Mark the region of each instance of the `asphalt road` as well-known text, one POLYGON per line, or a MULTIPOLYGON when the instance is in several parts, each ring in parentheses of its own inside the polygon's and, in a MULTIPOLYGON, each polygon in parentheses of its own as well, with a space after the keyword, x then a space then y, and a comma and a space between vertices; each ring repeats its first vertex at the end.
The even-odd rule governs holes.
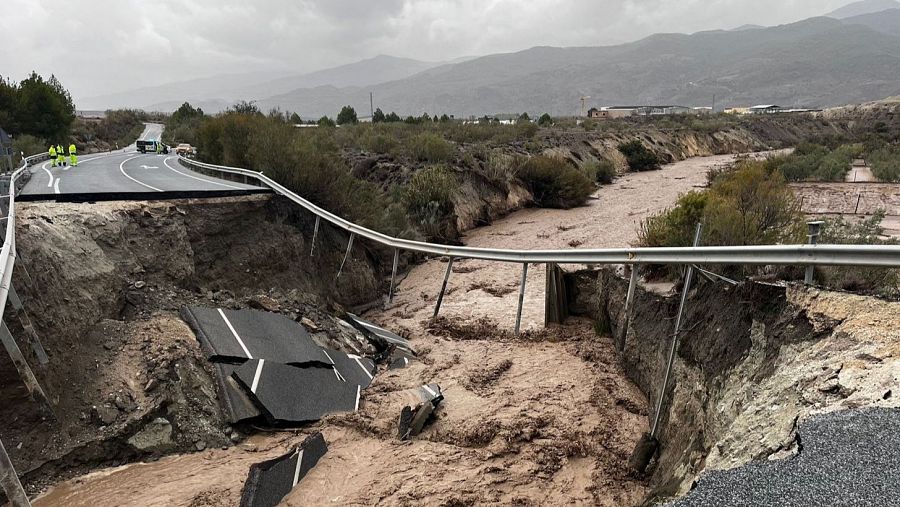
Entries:
MULTIPOLYGON (((139 154, 134 144, 121 150, 108 153, 79 157, 79 166, 53 167, 50 160, 31 167, 31 177, 20 193, 19 200, 76 200, 147 199, 157 198, 219 196, 266 192, 264 188, 221 179, 201 174, 181 166, 176 155, 139 154)), ((160 138, 163 126, 158 124, 148 124, 140 139, 155 140, 160 138)))
POLYGON ((900 453, 900 409, 878 408, 865 408, 816 416, 801 424, 799 431, 800 452, 794 457, 775 461, 756 461, 732 470, 711 472, 702 476, 693 490, 682 499, 669 505, 674 507, 783 506, 799 507, 838 506, 877 506, 900 505, 900 462, 897 458, 900 453))

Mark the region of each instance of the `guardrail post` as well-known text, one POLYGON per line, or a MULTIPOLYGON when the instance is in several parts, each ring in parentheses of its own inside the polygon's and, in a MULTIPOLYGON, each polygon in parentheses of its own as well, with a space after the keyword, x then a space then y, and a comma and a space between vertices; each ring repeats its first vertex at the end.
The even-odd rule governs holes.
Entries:
POLYGON ((398 268, 400 250, 395 247, 393 261, 391 278, 390 282, 388 298, 388 303, 391 303, 393 300, 396 276, 398 268))
POLYGON ((638 278, 639 265, 636 264, 631 266, 631 271, 629 285, 626 298, 625 309, 625 322, 623 328, 622 338, 620 347, 620 351, 624 349, 628 331, 630 326, 632 315, 634 300, 634 295, 638 278))
POLYGON ((31 396, 47 411, 50 418, 55 419, 51 404, 11 334, 5 322, 0 319, 0 340, 10 356, 31 396))
MULTIPOLYGON (((812 221, 808 223, 808 243, 815 246, 818 242, 818 238, 820 234, 821 226, 825 223, 822 221, 812 221)), ((814 283, 814 272, 815 266, 810 265, 806 268, 805 275, 805 284, 810 285, 814 283)))
POLYGON ((437 317, 442 304, 443 299, 448 283, 454 261, 454 257, 449 257, 448 264, 445 273, 440 291, 438 295, 435 307, 433 314, 433 318, 437 317))
POLYGON ((350 233, 347 250, 340 265, 339 269, 336 276, 336 279, 340 277, 342 273, 345 264, 350 256, 355 236, 355 233, 350 233))
POLYGON ((528 268, 529 264, 527 262, 523 264, 523 268, 520 286, 520 290, 519 294, 515 327, 515 334, 518 335, 520 331, 521 318, 522 314, 524 299, 527 277, 528 268))
POLYGON ((46 353, 30 319, 24 308, 24 306, 13 286, 10 286, 8 295, 10 303, 18 315, 23 328, 26 332, 31 346, 40 365, 45 365, 49 363, 49 359, 46 353))
POLYGON ((310 256, 312 257, 314 253, 315 248, 315 244, 319 230, 321 218, 322 217, 316 216, 311 244, 310 256))
POLYGON ((548 263, 546 266, 545 295, 545 326, 549 324, 562 324, 568 315, 567 298, 565 283, 562 271, 556 263, 548 263))
POLYGON ((23 488, 11 461, 1 441, 0 442, 0 485, 4 491, 12 507, 30 507, 31 505, 23 488))

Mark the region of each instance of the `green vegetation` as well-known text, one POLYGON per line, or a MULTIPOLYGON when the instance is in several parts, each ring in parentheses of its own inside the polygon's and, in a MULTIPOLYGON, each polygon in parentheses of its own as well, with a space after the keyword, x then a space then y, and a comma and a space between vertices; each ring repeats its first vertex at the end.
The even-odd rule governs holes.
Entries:
POLYGON ((455 221, 453 198, 458 189, 459 185, 455 176, 450 169, 445 166, 431 166, 414 174, 409 183, 403 191, 402 198, 407 212, 414 222, 423 231, 427 238, 441 240, 455 240, 455 221))
POLYGON ((867 160, 872 170, 874 176, 881 181, 890 182, 900 182, 900 147, 896 146, 886 145, 873 150, 868 156, 867 160))
POLYGON ((53 75, 47 80, 33 72, 29 77, 17 84, 0 77, 0 124, 12 135, 30 135, 46 140, 63 143, 68 137, 75 118, 75 108, 69 93, 53 75))
POLYGON ((453 156, 455 151, 453 146, 441 137, 433 133, 424 133, 415 136, 410 139, 406 145, 406 149, 411 157, 421 162, 436 163, 449 161, 453 156))
POLYGON ((543 156, 531 157, 518 171, 518 176, 526 185, 533 194, 535 203, 540 207, 561 208, 566 209, 582 205, 587 199, 595 188, 593 181, 587 177, 583 171, 560 159, 543 156))
POLYGON ((850 168, 853 159, 862 155, 862 145, 841 145, 831 149, 824 145, 812 143, 801 143, 791 155, 771 157, 767 162, 767 168, 771 171, 776 170, 780 171, 787 181, 843 181, 850 168))
POLYGON ((703 243, 710 245, 735 246, 740 245, 758 245, 799 242, 803 240, 805 224, 797 202, 780 173, 767 170, 765 162, 741 161, 735 169, 719 176, 709 189, 687 193, 681 196, 674 207, 643 221, 638 235, 640 246, 656 247, 673 246, 691 246, 696 223, 704 222, 703 243))
POLYGON ((547 127, 552 126, 554 122, 552 118, 548 113, 543 113, 538 120, 538 125, 542 127, 547 127))
POLYGON ((171 115, 166 119, 164 133, 166 140, 173 144, 186 143, 193 145, 197 144, 196 133, 201 123, 204 119, 205 115, 202 109, 193 107, 189 103, 185 102, 171 115))
POLYGON ((624 155, 628 163, 630 170, 635 172, 659 169, 660 165, 658 158, 653 152, 649 150, 638 140, 634 140, 629 142, 623 143, 618 146, 618 150, 624 155))
POLYGON ((344 106, 339 113, 336 120, 337 124, 339 125, 356 124, 358 121, 357 114, 354 108, 350 106, 344 106))
POLYGON ((608 184, 612 183, 617 174, 615 166, 611 161, 604 159, 598 160, 588 160, 582 163, 579 167, 582 171, 591 181, 595 181, 599 184, 608 184))

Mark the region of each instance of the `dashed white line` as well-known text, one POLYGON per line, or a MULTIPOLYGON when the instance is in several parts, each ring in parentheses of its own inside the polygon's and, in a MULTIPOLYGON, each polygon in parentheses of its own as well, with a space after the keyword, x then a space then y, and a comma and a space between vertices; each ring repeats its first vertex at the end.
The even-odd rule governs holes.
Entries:
POLYGON ((47 174, 49 178, 49 180, 47 186, 48 188, 52 188, 54 183, 54 178, 51 172, 47 167, 50 162, 45 162, 41 167, 47 174))
POLYGON ((355 407, 354 411, 358 411, 359 409, 361 390, 361 386, 358 385, 357 388, 355 407))
POLYGON ((219 314, 242 349, 248 358, 249 359, 253 359, 252 355, 232 325, 230 321, 225 314, 222 309, 218 309, 219 314))
POLYGON ((259 383, 264 364, 264 360, 260 359, 257 366, 252 383, 251 388, 251 392, 255 394, 259 383))
POLYGON ((301 470, 303 454, 304 453, 302 449, 298 449, 297 462, 294 473, 292 485, 296 486, 299 481, 299 475, 301 470))
POLYGON ((363 364, 360 357, 352 355, 348 355, 348 357, 350 357, 355 360, 360 367, 370 379, 373 379, 373 376, 369 371, 363 364))
POLYGON ((60 182, 60 178, 57 178, 54 184, 54 190, 55 194, 60 194, 59 184, 60 182))
POLYGON ((176 157, 169 157, 163 160, 166 167, 175 172, 181 175, 200 181, 233 189, 244 190, 244 188, 228 184, 202 178, 185 173, 178 170, 173 167, 169 164, 169 160, 170 160, 176 157))
POLYGON ((120 172, 127 178, 143 186, 155 191, 159 192, 163 192, 163 190, 142 182, 134 178, 126 173, 124 169, 124 164, 129 161, 133 160, 141 156, 135 156, 137 157, 132 157, 125 160, 120 164, 120 172))

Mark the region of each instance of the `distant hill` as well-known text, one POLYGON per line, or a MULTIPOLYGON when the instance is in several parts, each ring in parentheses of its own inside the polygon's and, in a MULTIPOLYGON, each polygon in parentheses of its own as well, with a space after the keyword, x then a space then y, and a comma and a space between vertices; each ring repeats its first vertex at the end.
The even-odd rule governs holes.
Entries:
POLYGON ((412 76, 367 88, 327 86, 294 90, 262 101, 264 107, 278 106, 310 118, 325 114, 334 116, 342 105, 352 105, 359 111, 368 111, 368 91, 373 89, 377 107, 402 114, 445 113, 463 116, 526 111, 530 113, 575 114, 580 108, 580 96, 591 96, 592 105, 651 104, 711 105, 715 94, 718 107, 762 103, 801 106, 827 106, 872 100, 900 93, 900 37, 890 35, 890 26, 876 30, 860 22, 850 23, 823 17, 775 27, 734 31, 719 30, 692 34, 660 34, 619 46, 562 48, 538 47, 515 53, 490 55, 461 63, 434 67, 412 76))
POLYGON ((900 36, 900 8, 898 8, 846 18, 842 20, 845 24, 860 24, 882 33, 895 36, 900 36))
POLYGON ((824 15, 827 17, 838 19, 842 19, 879 12, 884 10, 900 8, 900 3, 895 0, 865 0, 852 3, 824 15))
POLYGON ((300 88, 309 88, 326 85, 340 87, 372 85, 408 77, 422 71, 443 64, 439 62, 428 62, 384 55, 380 55, 366 60, 306 74, 291 74, 286 71, 262 73, 229 74, 145 88, 114 94, 80 99, 76 101, 78 107, 84 109, 104 109, 127 107, 158 111, 173 111, 185 101, 205 104, 204 110, 208 112, 218 112, 230 106, 239 100, 259 100, 300 88))

